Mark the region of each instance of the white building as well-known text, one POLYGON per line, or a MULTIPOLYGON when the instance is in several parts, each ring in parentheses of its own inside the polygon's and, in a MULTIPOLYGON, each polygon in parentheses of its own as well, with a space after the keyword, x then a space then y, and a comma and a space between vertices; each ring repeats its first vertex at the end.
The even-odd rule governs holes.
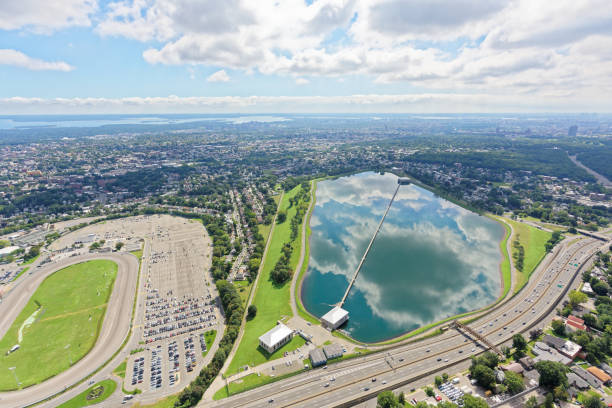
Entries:
POLYGON ((586 282, 583 284, 582 291, 583 292, 588 295, 593 295, 594 293, 591 286, 589 282, 586 282))
POLYGON ((324 327, 328 328, 330 330, 336 329, 349 319, 349 313, 345 310, 338 306, 336 306, 332 309, 321 318, 321 321, 324 327))
POLYGON ((277 350, 291 340, 293 336, 293 331, 288 327, 282 323, 279 322, 274 328, 265 333, 259 337, 259 345, 264 349, 270 354, 277 350))

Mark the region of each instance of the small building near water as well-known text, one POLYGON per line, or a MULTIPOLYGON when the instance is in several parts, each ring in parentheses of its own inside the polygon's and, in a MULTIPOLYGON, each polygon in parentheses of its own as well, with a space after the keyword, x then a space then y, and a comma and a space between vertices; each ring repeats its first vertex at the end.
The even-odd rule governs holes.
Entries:
POLYGON ((333 308, 321 318, 321 323, 322 321, 323 326, 330 330, 335 330, 349 319, 349 315, 348 311, 344 310, 340 306, 336 306, 333 308))

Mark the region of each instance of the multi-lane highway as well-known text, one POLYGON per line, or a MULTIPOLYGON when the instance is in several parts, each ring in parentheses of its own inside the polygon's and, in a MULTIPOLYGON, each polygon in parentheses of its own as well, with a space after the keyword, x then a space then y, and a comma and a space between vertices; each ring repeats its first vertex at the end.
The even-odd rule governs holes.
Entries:
POLYGON ((133 304, 138 272, 138 259, 130 254, 95 254, 66 258, 54 263, 42 266, 5 296, 0 306, 0 339, 4 335, 40 284, 47 277, 58 270, 73 264, 95 259, 106 259, 116 262, 118 266, 118 271, 113 291, 109 300, 103 324, 98 339, 90 352, 67 370, 44 382, 22 390, 0 393, 0 407, 23 407, 45 399, 80 381, 111 357, 115 351, 119 349, 129 332, 131 320, 131 311, 133 304))
MULTIPOLYGON (((414 343, 398 346, 385 351, 331 365, 325 369, 320 368, 216 402, 204 401, 199 406, 214 407, 301 407, 349 406, 368 400, 384 389, 391 389, 413 382, 437 372, 453 372, 454 367, 463 364, 472 356, 483 351, 484 347, 456 330, 450 329, 441 335, 414 343)), ((525 333, 535 326, 539 327, 551 317, 557 305, 568 291, 570 283, 577 278, 582 267, 604 243, 591 238, 585 238, 570 244, 563 242, 545 260, 535 272, 529 282, 516 296, 492 309, 469 326, 496 345, 508 342, 514 333, 525 333)))

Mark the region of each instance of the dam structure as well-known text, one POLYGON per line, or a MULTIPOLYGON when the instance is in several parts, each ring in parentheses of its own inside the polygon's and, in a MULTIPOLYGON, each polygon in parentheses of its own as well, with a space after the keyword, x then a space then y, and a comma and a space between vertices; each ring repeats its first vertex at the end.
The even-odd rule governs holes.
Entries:
POLYGON ((408 178, 398 178, 398 184, 373 235, 356 269, 340 302, 333 307, 329 312, 324 315, 321 319, 323 326, 331 330, 335 329, 348 320, 348 312, 342 308, 355 282, 373 244, 394 201, 401 186, 411 184, 408 178))

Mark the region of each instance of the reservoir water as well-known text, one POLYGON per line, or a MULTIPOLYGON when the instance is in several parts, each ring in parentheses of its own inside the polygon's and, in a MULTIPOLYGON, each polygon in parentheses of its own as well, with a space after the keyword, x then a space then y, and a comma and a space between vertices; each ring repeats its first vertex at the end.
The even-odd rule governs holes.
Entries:
MULTIPOLYGON (((350 314, 350 321, 342 328, 357 340, 367 342, 381 341, 448 317, 480 308, 494 302, 502 290, 500 270, 501 256, 499 245, 505 231, 502 225, 491 219, 475 214, 415 185, 400 186, 398 194, 344 305, 350 314)), ((309 266, 302 287, 302 300, 307 310, 320 318, 333 305, 340 301, 397 185, 397 177, 389 173, 383 174, 368 172, 319 182, 316 191, 316 202, 310 222, 311 229, 309 266)))

